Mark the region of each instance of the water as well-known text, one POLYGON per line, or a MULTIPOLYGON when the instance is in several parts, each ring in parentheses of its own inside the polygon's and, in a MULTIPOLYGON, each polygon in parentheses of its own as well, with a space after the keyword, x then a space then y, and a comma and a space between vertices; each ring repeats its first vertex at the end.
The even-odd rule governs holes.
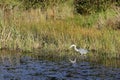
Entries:
MULTIPOLYGON (((4 54, 4 59, 2 54, 3 62, 2 60, 0 63, 0 80, 120 80, 120 66, 110 66, 102 64, 96 62, 86 61, 85 60, 79 61, 78 60, 76 64, 72 64, 68 61, 70 60, 62 61, 51 61, 42 59, 38 59, 32 58, 28 56, 22 56, 22 57, 17 54, 18 55, 14 55, 14 57, 11 57, 7 55, 7 58, 4 54)), ((13 55, 14 54, 10 55, 13 56, 13 55)))

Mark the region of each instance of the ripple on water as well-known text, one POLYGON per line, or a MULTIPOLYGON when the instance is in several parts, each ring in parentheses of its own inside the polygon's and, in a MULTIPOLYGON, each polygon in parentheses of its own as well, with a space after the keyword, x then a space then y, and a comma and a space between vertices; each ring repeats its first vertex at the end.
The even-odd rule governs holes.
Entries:
POLYGON ((0 80, 120 80, 120 68, 113 68, 105 67, 101 65, 95 64, 94 65, 89 62, 85 62, 85 61, 77 63, 76 62, 76 66, 72 66, 72 64, 68 62, 62 61, 64 62, 56 62, 41 60, 32 60, 31 58, 27 58, 22 60, 21 61, 19 65, 16 65, 12 66, 14 65, 5 66, 5 64, 2 65, 1 63, 0 68, 0 80))

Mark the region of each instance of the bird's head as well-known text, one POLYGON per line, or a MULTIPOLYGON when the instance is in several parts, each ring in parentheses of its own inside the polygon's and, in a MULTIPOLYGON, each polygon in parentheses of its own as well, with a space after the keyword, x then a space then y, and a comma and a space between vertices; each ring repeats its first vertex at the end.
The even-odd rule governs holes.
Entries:
POLYGON ((70 48, 75 47, 77 46, 74 44, 73 43, 70 47, 70 48))

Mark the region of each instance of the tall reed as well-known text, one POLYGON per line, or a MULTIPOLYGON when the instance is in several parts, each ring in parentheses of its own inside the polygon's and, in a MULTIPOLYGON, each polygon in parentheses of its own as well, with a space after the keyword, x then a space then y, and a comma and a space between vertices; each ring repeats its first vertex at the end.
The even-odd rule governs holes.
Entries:
MULTIPOLYGON (((75 15, 73 15, 72 9, 65 5, 64 4, 61 8, 61 12, 59 12, 59 8, 57 9, 56 7, 55 10, 56 12, 54 13, 55 17, 53 18, 51 17, 51 13, 48 12, 42 13, 41 9, 33 9, 26 11, 13 10, 11 11, 11 15, 9 15, 10 19, 5 22, 4 22, 4 18, 5 18, 5 20, 9 18, 8 17, 2 17, 1 16, 0 31, 0 48, 2 49, 6 48, 10 49, 15 50, 19 49, 23 51, 29 51, 31 52, 37 50, 39 54, 41 50, 42 51, 47 54, 50 55, 62 56, 74 54, 73 52, 72 52, 68 49, 71 44, 75 44, 83 48, 86 48, 92 51, 90 53, 94 55, 94 54, 98 53, 102 55, 109 55, 113 57, 117 57, 115 56, 119 54, 119 48, 120 42, 119 31, 109 28, 105 25, 101 25, 103 24, 98 22, 100 21, 98 20, 102 20, 106 21, 109 16, 112 16, 113 17, 119 14, 117 14, 110 10, 107 11, 109 12, 98 13, 87 16, 75 15), (99 25, 103 27, 97 27, 95 26, 100 26, 99 25), (45 18, 49 16, 51 18, 45 18), (58 10, 59 13, 57 13, 58 10), (59 17, 61 18, 56 18, 59 17)), ((49 9, 48 11, 51 10, 53 9, 49 9)), ((60 4, 58 7, 61 6, 60 4)))

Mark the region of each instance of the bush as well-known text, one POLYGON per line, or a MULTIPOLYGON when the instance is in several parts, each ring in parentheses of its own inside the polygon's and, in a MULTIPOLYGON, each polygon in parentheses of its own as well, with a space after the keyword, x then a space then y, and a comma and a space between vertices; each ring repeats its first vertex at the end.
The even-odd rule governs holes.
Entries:
POLYGON ((119 1, 117 0, 74 0, 74 3, 76 11, 81 14, 88 14, 95 13, 100 11, 104 11, 112 5, 112 4, 119 3, 119 1))

